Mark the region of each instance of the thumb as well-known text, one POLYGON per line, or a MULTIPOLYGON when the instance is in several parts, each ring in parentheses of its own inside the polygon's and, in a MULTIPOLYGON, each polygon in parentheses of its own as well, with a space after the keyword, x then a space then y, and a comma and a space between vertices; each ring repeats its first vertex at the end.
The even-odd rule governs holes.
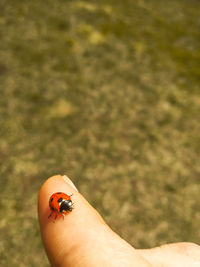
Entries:
POLYGON ((151 266, 135 249, 111 230, 105 223, 101 216, 97 212, 84 198, 77 190, 69 178, 58 175, 50 178, 43 184, 40 191, 38 201, 38 209, 41 234, 48 258, 53 266, 65 266, 72 267, 93 266, 97 267, 102 265, 111 267, 114 266, 120 266, 129 267, 127 266, 147 267, 151 266), (69 195, 73 194, 71 198, 75 208, 70 213, 65 216, 64 221, 62 218, 58 218, 55 223, 50 219, 48 217, 50 213, 49 203, 49 199, 52 194, 58 192, 62 192, 69 195))

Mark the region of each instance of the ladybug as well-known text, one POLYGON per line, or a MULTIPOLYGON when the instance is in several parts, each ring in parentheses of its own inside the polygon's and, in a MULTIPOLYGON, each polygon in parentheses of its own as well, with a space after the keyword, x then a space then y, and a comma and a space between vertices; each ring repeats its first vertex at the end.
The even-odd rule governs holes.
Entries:
POLYGON ((57 192, 52 195, 49 200, 49 206, 51 210, 51 214, 47 217, 50 218, 52 214, 55 214, 54 222, 59 214, 63 216, 63 220, 65 215, 71 212, 73 208, 73 203, 71 199, 71 196, 73 195, 68 195, 64 193, 60 192, 57 192))

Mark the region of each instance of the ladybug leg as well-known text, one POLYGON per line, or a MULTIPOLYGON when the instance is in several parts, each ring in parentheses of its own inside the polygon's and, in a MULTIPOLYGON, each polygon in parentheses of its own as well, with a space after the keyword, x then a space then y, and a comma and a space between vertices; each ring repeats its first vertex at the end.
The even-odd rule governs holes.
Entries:
POLYGON ((53 212, 53 210, 48 217, 49 218, 50 218, 53 212))
POLYGON ((60 212, 58 213, 61 214, 63 218, 64 221, 64 214, 60 212))

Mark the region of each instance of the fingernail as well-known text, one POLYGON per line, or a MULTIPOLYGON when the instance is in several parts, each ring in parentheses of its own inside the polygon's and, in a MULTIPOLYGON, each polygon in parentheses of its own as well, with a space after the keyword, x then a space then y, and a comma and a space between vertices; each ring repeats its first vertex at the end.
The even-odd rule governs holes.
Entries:
POLYGON ((64 180, 66 182, 77 191, 79 190, 76 188, 76 187, 69 178, 65 175, 62 176, 62 177, 64 180))

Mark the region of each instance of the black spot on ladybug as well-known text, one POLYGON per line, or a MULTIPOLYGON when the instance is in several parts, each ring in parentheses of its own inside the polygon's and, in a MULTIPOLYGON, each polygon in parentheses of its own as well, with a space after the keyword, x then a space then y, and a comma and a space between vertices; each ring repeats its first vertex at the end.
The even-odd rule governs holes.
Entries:
POLYGON ((57 194, 61 194, 63 192, 57 192, 57 194))
POLYGON ((53 200, 53 198, 51 198, 50 202, 54 201, 53 200))
POLYGON ((62 198, 60 198, 56 201, 59 203, 64 199, 62 198))

